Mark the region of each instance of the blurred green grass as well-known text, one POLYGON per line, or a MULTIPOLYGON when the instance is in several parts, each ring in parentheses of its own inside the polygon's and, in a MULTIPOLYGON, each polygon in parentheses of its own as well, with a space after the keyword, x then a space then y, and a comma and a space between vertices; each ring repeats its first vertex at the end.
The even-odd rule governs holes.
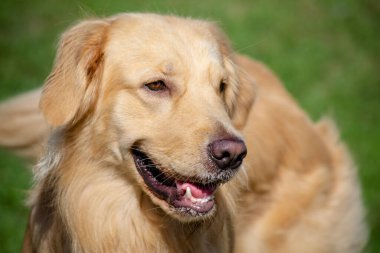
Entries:
MULTIPOLYGON (((249 55, 266 63, 278 74, 292 94, 296 97, 305 110, 316 120, 326 113, 335 118, 341 130, 343 139, 347 142, 359 167, 364 199, 368 210, 368 220, 371 230, 371 237, 365 252, 380 252, 380 172, 379 168, 380 129, 380 2, 376 0, 341 0, 329 1, 291 0, 286 2, 275 0, 238 1, 216 0, 202 1, 198 0, 186 1, 173 0, 151 1, 124 0, 104 1, 45 0, 25 1, 1 0, 0 8, 0 100, 41 85, 48 74, 53 61, 57 39, 62 31, 76 20, 93 16, 105 16, 121 12, 155 12, 176 14, 217 21, 230 37, 236 50, 249 55)), ((24 205, 27 191, 31 185, 31 174, 20 160, 5 151, 0 151, 0 252, 19 252, 28 212, 24 205)))

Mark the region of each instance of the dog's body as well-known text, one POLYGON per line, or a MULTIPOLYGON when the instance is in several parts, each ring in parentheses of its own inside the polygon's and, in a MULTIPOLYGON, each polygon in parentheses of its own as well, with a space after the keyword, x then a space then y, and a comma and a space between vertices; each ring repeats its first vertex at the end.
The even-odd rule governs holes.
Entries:
MULTIPOLYGON (((207 22, 145 14, 127 14, 103 20, 86 21, 69 30, 63 37, 55 66, 45 86, 40 105, 47 121, 55 127, 45 155, 36 169, 36 185, 31 198, 31 215, 23 252, 228 252, 287 253, 360 252, 365 242, 366 234, 359 188, 354 167, 332 124, 326 120, 314 125, 288 94, 273 74, 261 64, 239 55, 233 55, 223 34, 213 25, 207 22), (222 163, 218 156, 221 145, 234 159, 222 163), (236 170, 245 155, 245 144, 248 152, 241 169, 236 170), (192 191, 190 203, 187 191, 192 191)), ((38 99, 34 98, 28 101, 35 105, 38 99)))
POLYGON ((7 101, 0 103, 0 146, 11 150, 21 156, 29 159, 35 162, 41 155, 43 151, 43 147, 49 135, 49 127, 43 119, 42 115, 39 111, 38 104, 42 90, 38 89, 20 95, 7 101))

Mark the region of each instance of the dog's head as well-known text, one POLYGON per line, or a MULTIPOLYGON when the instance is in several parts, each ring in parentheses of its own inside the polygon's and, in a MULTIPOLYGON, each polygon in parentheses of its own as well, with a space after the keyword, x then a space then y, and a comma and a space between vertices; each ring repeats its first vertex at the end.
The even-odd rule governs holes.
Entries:
POLYGON ((220 184, 229 180, 237 171, 247 153, 246 147, 237 129, 243 126, 252 103, 253 97, 252 85, 234 64, 232 52, 224 35, 216 26, 208 22, 149 14, 124 14, 109 19, 86 21, 74 26, 63 35, 53 70, 46 82, 40 104, 42 110, 48 122, 54 126, 63 126, 69 129, 79 124, 90 130, 86 135, 90 144, 97 138, 96 144, 107 150, 117 158, 122 166, 117 166, 126 172, 155 203, 172 216, 182 220, 195 220, 210 216, 215 212, 214 194, 220 184))

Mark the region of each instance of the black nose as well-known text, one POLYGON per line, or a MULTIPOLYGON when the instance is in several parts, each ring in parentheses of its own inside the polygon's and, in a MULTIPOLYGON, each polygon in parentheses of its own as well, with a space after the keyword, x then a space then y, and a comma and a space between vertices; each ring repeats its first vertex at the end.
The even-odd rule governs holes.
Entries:
POLYGON ((211 158, 220 169, 224 170, 229 169, 233 169, 238 168, 241 164, 247 153, 247 149, 245 144, 242 140, 235 138, 231 139, 220 139, 213 142, 209 145, 209 154, 211 158))

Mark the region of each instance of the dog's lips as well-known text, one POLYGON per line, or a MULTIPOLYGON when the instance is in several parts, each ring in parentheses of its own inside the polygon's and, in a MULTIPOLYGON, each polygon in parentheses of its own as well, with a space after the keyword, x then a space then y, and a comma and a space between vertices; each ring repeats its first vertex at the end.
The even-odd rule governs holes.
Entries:
POLYGON ((131 152, 137 169, 148 188, 155 196, 167 202, 172 207, 181 213, 196 216, 204 215, 211 211, 215 205, 214 198, 214 193, 219 183, 213 182, 205 184, 193 181, 183 180, 179 179, 181 176, 169 176, 163 173, 148 155, 134 147, 131 152))

